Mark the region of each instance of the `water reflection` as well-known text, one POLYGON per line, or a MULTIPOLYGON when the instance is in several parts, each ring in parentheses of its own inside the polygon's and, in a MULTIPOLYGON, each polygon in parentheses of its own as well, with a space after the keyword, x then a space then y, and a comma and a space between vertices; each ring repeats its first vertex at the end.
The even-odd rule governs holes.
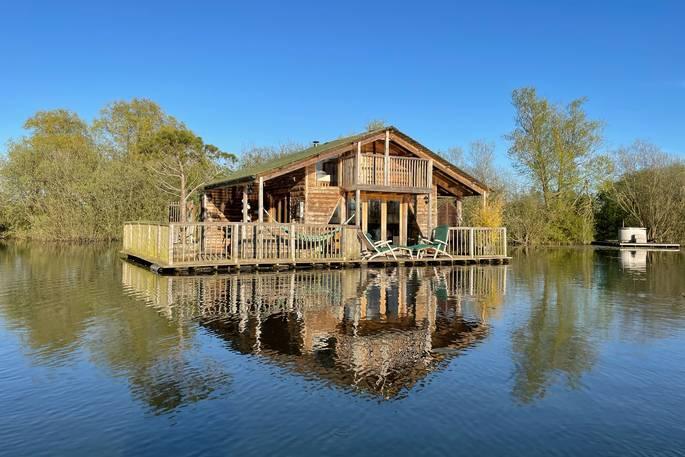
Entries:
POLYGON ((634 250, 620 249, 620 263, 622 268, 628 272, 645 273, 647 268, 647 257, 648 251, 644 249, 638 250, 634 250))
POLYGON ((498 308, 506 291, 507 266, 368 269, 350 269, 187 277, 183 276, 161 276, 124 262, 122 273, 123 283, 128 290, 143 298, 171 322, 195 322, 226 342, 232 350, 259 356, 303 375, 312 376, 343 388, 385 398, 395 397, 408 390, 430 372, 440 368, 446 360, 456 356, 488 335, 487 316, 498 308))
POLYGON ((23 352, 36 364, 58 368, 76 366, 85 356, 116 379, 125 379, 134 397, 144 402, 153 414, 166 413, 226 390, 231 378, 215 360, 196 356, 193 326, 180 327, 160 317, 154 310, 141 306, 137 300, 122 295, 118 271, 120 261, 114 249, 104 245, 74 245, 48 244, 37 247, 26 244, 0 245, 0 271, 0 317, 5 325, 17 331, 21 339, 23 352))
POLYGON ((551 387, 561 383, 570 389, 580 388, 583 375, 593 369, 599 357, 599 349, 602 342, 613 339, 640 341, 669 336, 680 327, 685 316, 685 304, 682 257, 678 252, 642 252, 634 257, 630 252, 611 249, 570 249, 519 251, 512 266, 520 291, 530 304, 526 318, 512 330, 512 350, 515 363, 513 397, 521 403, 529 403, 544 398, 551 387))
MULTIPOLYGON (((510 266, 322 270, 193 277, 162 277, 128 263, 122 264, 113 246, 0 245, 0 403, 22 411, 15 416, 50 429, 51 414, 75 415, 87 408, 94 426, 105 430, 110 420, 125 424, 140 412, 204 424, 207 412, 235 408, 258 422, 266 410, 280 409, 282 422, 293 420, 298 404, 305 419, 321 397, 335 402, 336 412, 350 404, 348 426, 356 424, 358 399, 395 399, 411 395, 410 401, 396 404, 396 409, 424 406, 420 413, 405 412, 404 418, 420 421, 430 416, 435 424, 451 423, 447 413, 466 405, 474 422, 490 416, 493 406, 509 413, 510 422, 499 426, 513 428, 527 419, 545 421, 530 408, 511 408, 511 403, 558 410, 567 401, 587 402, 585 408, 616 403, 610 397, 623 388, 622 398, 635 398, 639 407, 656 400, 652 418, 672 402, 658 402, 647 389, 635 390, 630 386, 657 384, 678 394, 684 365, 680 348, 685 332, 685 255, 671 252, 646 252, 644 258, 626 260, 620 250, 569 248, 517 252, 510 266), (314 380, 306 389, 300 383, 303 379, 314 380)), ((363 410, 371 417, 389 410, 381 407, 363 410)))

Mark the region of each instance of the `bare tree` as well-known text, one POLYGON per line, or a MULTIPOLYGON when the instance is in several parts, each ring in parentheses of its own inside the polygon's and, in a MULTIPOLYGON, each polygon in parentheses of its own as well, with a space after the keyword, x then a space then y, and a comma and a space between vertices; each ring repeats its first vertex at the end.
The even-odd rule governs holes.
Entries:
POLYGON ((144 145, 142 150, 154 158, 148 162, 148 166, 159 178, 159 186, 165 192, 178 198, 181 222, 187 222, 186 204, 198 190, 213 180, 226 173, 227 169, 225 162, 236 160, 234 155, 220 151, 217 147, 204 143, 200 137, 185 129, 173 127, 164 127, 144 145))
POLYGON ((628 216, 630 220, 648 229, 648 238, 659 241, 668 241, 672 237, 677 238, 681 236, 683 218, 685 214, 685 164, 663 152, 655 145, 642 141, 636 141, 631 146, 620 149, 615 153, 618 177, 612 184, 612 195, 618 205, 628 216))

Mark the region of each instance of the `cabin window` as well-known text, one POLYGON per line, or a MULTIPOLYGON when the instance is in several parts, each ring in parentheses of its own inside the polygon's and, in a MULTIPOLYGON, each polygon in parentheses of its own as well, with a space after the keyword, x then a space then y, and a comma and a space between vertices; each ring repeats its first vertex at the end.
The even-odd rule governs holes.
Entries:
POLYGON ((368 208, 367 231, 375 241, 381 240, 381 200, 368 200, 368 208))
POLYGON ((393 244, 400 244, 400 201, 390 200, 387 203, 387 213, 386 236, 393 244))
POLYGON ((336 157, 335 159, 326 160, 317 162, 316 167, 316 185, 321 187, 338 186, 338 161, 336 157))

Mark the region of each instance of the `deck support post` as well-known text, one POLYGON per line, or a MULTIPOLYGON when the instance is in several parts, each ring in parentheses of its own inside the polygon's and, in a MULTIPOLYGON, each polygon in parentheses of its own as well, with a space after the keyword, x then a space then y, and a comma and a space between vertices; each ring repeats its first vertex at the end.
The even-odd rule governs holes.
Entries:
POLYGON ((431 158, 428 162, 427 171, 427 183, 429 191, 428 198, 428 232, 427 236, 431 237, 433 226, 433 186, 433 161, 431 158))
POLYGON ((361 193, 359 189, 357 189, 355 193, 355 224, 358 228, 359 227, 361 226, 361 193))
POLYGON ((258 183, 258 222, 263 224, 264 220, 264 178, 259 176, 258 183))
POLYGON ((432 233, 433 225, 432 209, 433 205, 433 199, 432 188, 431 191, 428 195, 427 212, 428 231, 427 236, 428 237, 430 237, 432 233))

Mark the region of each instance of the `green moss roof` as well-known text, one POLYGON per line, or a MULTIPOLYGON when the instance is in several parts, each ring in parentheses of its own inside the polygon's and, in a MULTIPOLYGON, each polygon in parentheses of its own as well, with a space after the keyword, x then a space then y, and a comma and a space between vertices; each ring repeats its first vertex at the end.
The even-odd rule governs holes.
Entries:
POLYGON ((255 181, 259 176, 270 171, 285 167, 330 151, 345 145, 354 143, 363 139, 389 130, 413 144, 435 160, 440 162, 468 181, 464 184, 470 187, 469 182, 489 191, 487 186, 456 166, 392 126, 386 126, 381 128, 344 137, 271 159, 251 167, 247 167, 236 171, 224 179, 208 184, 204 188, 210 188, 229 186, 255 181))
POLYGON ((335 149, 346 144, 351 144, 366 136, 371 136, 393 127, 383 127, 383 128, 347 136, 298 151, 286 154, 253 166, 240 169, 223 179, 206 185, 205 188, 210 188, 237 184, 244 182, 253 181, 260 175, 272 170, 282 168, 335 149))

